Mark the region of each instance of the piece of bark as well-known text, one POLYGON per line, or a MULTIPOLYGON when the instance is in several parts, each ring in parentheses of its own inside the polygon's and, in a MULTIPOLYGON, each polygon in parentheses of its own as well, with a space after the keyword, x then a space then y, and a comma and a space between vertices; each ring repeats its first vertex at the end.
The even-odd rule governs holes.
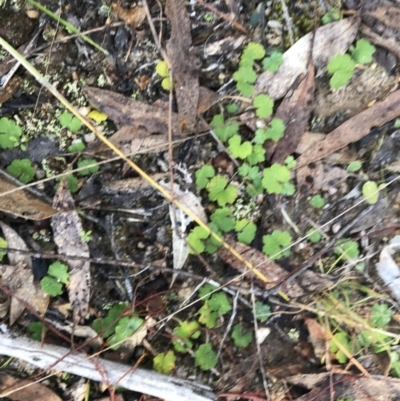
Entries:
POLYGON ((310 116, 313 109, 314 99, 314 68, 311 60, 309 60, 307 74, 294 89, 288 92, 278 108, 274 118, 279 118, 285 123, 285 132, 283 136, 276 145, 272 159, 272 162, 283 163, 286 157, 294 153, 307 127, 310 116))
MULTIPOLYGON (((121 126, 131 126, 136 128, 140 131, 142 135, 146 133, 149 135, 157 133, 168 135, 169 115, 168 104, 156 106, 139 102, 115 92, 91 87, 86 87, 83 91, 89 102, 98 109, 104 113, 117 124, 121 126)), ((171 120, 171 126, 173 135, 181 137, 181 132, 179 118, 176 113, 172 113, 171 120)))
POLYGON ((179 114, 183 117, 184 123, 182 131, 196 133, 200 131, 204 131, 208 129, 208 125, 197 112, 197 108, 199 101, 199 85, 197 69, 195 63, 195 59, 190 49, 191 43, 191 29, 190 20, 183 0, 167 0, 165 11, 168 18, 171 24, 171 36, 167 43, 167 53, 171 63, 173 74, 174 85, 179 114))
MULTIPOLYGON (((59 212, 52 217, 51 225, 52 225, 54 241, 58 248, 58 253, 68 256, 75 256, 85 258, 90 258, 89 248, 87 243, 82 238, 83 228, 78 214, 75 208, 74 201, 71 194, 68 189, 66 180, 63 178, 54 198, 53 207, 59 212)), ((69 297, 73 310, 73 318, 75 325, 83 322, 88 311, 90 295, 90 263, 77 260, 69 260, 68 263, 70 270, 70 282, 68 287, 69 297)))
POLYGON ((99 358, 91 359, 84 353, 72 353, 70 349, 63 347, 45 344, 20 336, 14 338, 6 336, 0 333, 0 354, 18 358, 42 369, 52 368, 96 381, 101 382, 107 381, 109 385, 117 385, 132 391, 150 395, 157 398, 178 401, 213 401, 217 398, 207 386, 169 376, 162 375, 153 371, 140 368, 132 369, 132 365, 125 365, 99 358))
POLYGON ((343 148, 349 144, 359 140, 369 133, 372 127, 378 127, 396 118, 400 115, 400 90, 398 90, 388 96, 384 101, 378 102, 368 109, 351 118, 327 135, 326 139, 316 144, 310 148, 299 157, 297 161, 298 168, 303 167, 322 159, 330 154, 343 148))

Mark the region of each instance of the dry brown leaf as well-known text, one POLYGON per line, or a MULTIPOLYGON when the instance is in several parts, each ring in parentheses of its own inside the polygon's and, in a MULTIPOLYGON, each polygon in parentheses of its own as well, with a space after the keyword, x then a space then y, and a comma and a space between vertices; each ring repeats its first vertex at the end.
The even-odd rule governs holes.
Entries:
POLYGON ((175 85, 175 91, 179 113, 183 118, 183 122, 182 131, 195 133, 200 131, 204 131, 208 129, 208 125, 197 112, 197 107, 199 103, 199 86, 198 75, 194 57, 190 50, 192 41, 190 20, 184 3, 180 0, 167 0, 165 12, 171 24, 171 36, 167 44, 167 53, 171 63, 171 67, 174 74, 173 78, 175 85))
POLYGON ((313 145, 318 142, 322 141, 326 136, 326 134, 310 132, 306 131, 308 132, 304 132, 297 147, 295 151, 295 153, 300 154, 304 153, 307 150, 313 145))
POLYGON ((313 345, 314 351, 315 356, 320 359, 323 357, 327 350, 326 344, 328 340, 327 334, 324 328, 319 324, 317 320, 309 318, 304 319, 308 330, 311 343, 313 345))
POLYGON ((32 380, 21 379, 15 378, 13 376, 4 374, 0 374, 0 398, 7 397, 11 400, 16 401, 62 401, 62 399, 55 393, 52 390, 40 383, 36 383, 32 380))
POLYGON ((246 38, 245 34, 237 37, 233 36, 229 36, 223 39, 219 40, 215 42, 205 44, 204 49, 202 45, 201 51, 204 52, 204 56, 207 57, 225 54, 229 54, 242 46, 246 38))
MULTIPOLYGON (((168 135, 169 115, 168 104, 156 106, 139 102, 115 92, 91 87, 84 88, 84 93, 90 103, 105 114, 118 125, 123 126, 129 126, 136 127, 142 134, 147 133, 148 135, 156 133, 168 135)), ((178 114, 172 113, 171 121, 173 134, 179 137, 181 136, 178 114)))
POLYGON ((144 7, 137 6, 133 8, 127 9, 122 7, 117 3, 112 3, 112 9, 115 14, 126 23, 136 27, 140 25, 146 17, 146 12, 144 7))
MULTIPOLYGON (((24 189, 13 192, 4 196, 0 196, 0 210, 7 213, 30 220, 43 220, 51 217, 55 212, 50 205, 45 202, 24 189)), ((15 190, 18 186, 5 177, 3 174, 0 174, 0 195, 9 191, 15 190)))
POLYGON ((25 309, 25 304, 20 303, 19 299, 30 305, 33 309, 43 316, 47 309, 49 301, 49 296, 43 292, 39 283, 34 281, 31 268, 21 265, 0 265, 0 283, 11 291, 16 296, 11 298, 10 311, 10 325, 13 325, 15 322, 21 315, 25 309))
MULTIPOLYGON (((304 36, 283 54, 283 62, 278 71, 274 73, 267 71, 263 72, 258 78, 255 85, 254 96, 263 93, 267 93, 272 99, 278 99, 283 97, 295 81, 298 76, 302 74, 306 74, 310 47, 314 33, 312 32, 304 36)), ((360 20, 356 17, 353 17, 328 24, 321 27, 316 30, 312 54, 314 67, 317 71, 317 76, 321 75, 332 57, 336 55, 345 53, 356 36, 360 20)))
POLYGON ((199 95, 197 107, 197 111, 200 115, 206 111, 210 108, 218 101, 219 97, 218 93, 215 92, 205 87, 201 86, 199 88, 199 95))
MULTIPOLYGON (((74 201, 71 194, 68 189, 66 180, 62 180, 54 198, 53 207, 59 212, 52 217, 51 223, 53 231, 54 241, 58 248, 58 253, 68 256, 75 256, 85 258, 89 258, 90 256, 88 244, 83 240, 81 235, 83 228, 78 214, 75 208, 74 201)), ((88 311, 90 295, 90 263, 77 260, 70 260, 68 263, 70 270, 69 298, 73 308, 73 319, 75 324, 83 322, 88 311)))
POLYGON ((315 193, 319 191, 322 187, 323 180, 324 174, 324 170, 322 162, 318 161, 316 162, 312 162, 305 166, 298 168, 296 171, 297 188, 299 189, 300 196, 303 197, 311 193, 315 193))
POLYGON ((378 102, 368 109, 351 118, 327 135, 326 139, 313 146, 300 156, 297 161, 298 168, 303 167, 321 159, 351 143, 359 140, 369 133, 372 127, 378 127, 389 121, 394 119, 400 115, 400 89, 387 97, 384 101, 378 102))
POLYGON ((298 85, 294 85, 294 89, 289 91, 278 108, 274 117, 282 120, 285 125, 285 131, 284 135, 273 150, 274 154, 272 160, 273 162, 282 163, 290 155, 294 153, 308 124, 309 118, 313 109, 314 99, 314 68, 311 59, 308 64, 308 70, 306 76, 302 79, 298 85))

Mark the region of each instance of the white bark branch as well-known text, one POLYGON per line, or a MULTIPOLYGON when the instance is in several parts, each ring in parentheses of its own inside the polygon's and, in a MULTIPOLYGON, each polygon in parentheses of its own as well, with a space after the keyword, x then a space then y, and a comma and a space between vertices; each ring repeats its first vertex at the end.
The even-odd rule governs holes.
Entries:
POLYGON ((215 400, 216 396, 212 393, 208 387, 184 380, 167 376, 148 370, 138 368, 127 374, 125 373, 132 367, 98 358, 89 361, 87 354, 68 354, 70 350, 64 347, 44 344, 43 346, 38 342, 25 337, 13 338, 0 334, 0 354, 21 359, 43 369, 49 368, 59 370, 100 382, 102 382, 105 374, 110 385, 116 384, 127 389, 171 401, 208 401, 215 400), (99 371, 103 373, 103 378, 99 371))

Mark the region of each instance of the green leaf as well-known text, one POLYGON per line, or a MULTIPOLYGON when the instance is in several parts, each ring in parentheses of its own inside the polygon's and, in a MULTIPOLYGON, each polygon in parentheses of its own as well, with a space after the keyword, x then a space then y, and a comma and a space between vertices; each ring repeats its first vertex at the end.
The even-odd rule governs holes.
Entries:
POLYGON ((170 77, 169 76, 164 78, 163 78, 161 82, 161 86, 164 90, 168 91, 172 88, 171 87, 170 77))
POLYGON ((290 156, 286 157, 286 158, 284 162, 286 166, 290 169, 294 169, 296 167, 297 163, 293 156, 290 156))
POLYGON ((237 188, 231 185, 228 185, 228 181, 223 177, 219 175, 213 177, 207 185, 207 188, 209 192, 209 197, 211 201, 217 201, 218 205, 222 206, 233 203, 237 197, 238 193, 237 188))
POLYGON ((131 317, 122 317, 115 328, 115 334, 107 341, 113 350, 118 349, 122 345, 123 341, 127 339, 132 336, 135 332, 141 328, 143 324, 143 319, 136 316, 131 317))
POLYGON ((250 142, 246 141, 242 143, 241 142, 242 139, 240 135, 233 135, 229 140, 229 145, 228 149, 231 153, 233 157, 237 158, 244 159, 249 156, 252 152, 252 146, 250 142))
POLYGON ((376 182, 372 181, 369 181, 365 182, 362 188, 362 193, 365 198, 366 202, 370 204, 374 204, 378 201, 379 197, 379 195, 378 186, 376 182))
POLYGON ((376 304, 372 307, 370 320, 372 325, 377 328, 385 328, 391 320, 392 314, 393 313, 391 309, 385 304, 376 304))
POLYGON ((238 233, 238 241, 239 241, 245 244, 249 244, 254 240, 257 229, 257 227, 255 223, 247 219, 243 219, 236 222, 235 229, 238 233))
POLYGON ((7 167, 7 171, 13 176, 17 178, 22 182, 26 184, 32 181, 35 175, 35 170, 31 163, 29 159, 16 159, 7 167))
POLYGON ((259 301, 256 301, 255 304, 255 318, 261 322, 265 322, 267 320, 268 320, 271 315, 271 310, 270 306, 259 301))
POLYGON ((265 160, 265 150, 263 146, 257 144, 252 147, 252 152, 246 159, 248 163, 248 164, 253 165, 264 162, 265 160))
POLYGON ((220 114, 216 114, 218 115, 215 115, 210 123, 210 126, 213 127, 213 130, 219 139, 224 142, 239 132, 239 125, 235 122, 229 120, 225 123, 224 124, 224 119, 222 115, 220 114))
POLYGON ((153 365, 155 370, 160 373, 167 375, 169 375, 175 367, 176 358, 174 353, 171 350, 166 353, 161 353, 155 356, 153 360, 153 365))
POLYGON ((347 166, 346 171, 351 172, 355 172, 361 169, 362 165, 362 162, 360 161, 353 161, 347 166))
POLYGON ((306 234, 307 238, 310 242, 315 243, 319 242, 321 240, 322 236, 319 231, 312 228, 308 230, 306 234))
POLYGON ((241 66, 238 71, 235 72, 232 76, 233 79, 237 82, 241 82, 245 83, 252 84, 256 81, 257 77, 257 75, 253 68, 248 66, 241 66))
POLYGON ((248 346, 251 342, 253 339, 252 333, 251 332, 244 334, 243 333, 243 328, 242 324, 236 324, 233 329, 232 334, 231 336, 234 341, 235 345, 238 347, 244 348, 248 346))
POLYGON ((81 152, 85 150, 85 144, 81 141, 83 140, 76 140, 78 141, 74 141, 68 148, 68 152, 72 153, 76 153, 81 152))
POLYGON ((248 60, 258 60, 262 59, 265 55, 265 50, 263 46, 260 43, 250 42, 245 48, 242 54, 241 58, 248 60))
POLYGON ((48 270, 47 275, 51 276, 62 283, 66 285, 69 283, 70 274, 68 272, 68 266, 67 266, 59 261, 56 261, 50 265, 48 270))
POLYGON ((218 287, 215 286, 210 284, 206 284, 202 286, 199 291, 199 297, 205 300, 209 299, 210 295, 209 294, 217 289, 218 287))
POLYGON ((206 343, 199 346, 199 347, 195 353, 195 365, 199 367, 203 370, 207 370, 211 369, 215 367, 217 363, 217 355, 213 350, 210 344, 206 343))
POLYGON ((120 304, 113 305, 105 318, 98 318, 94 320, 92 324, 92 328, 98 333, 102 333, 102 337, 105 339, 112 335, 115 331, 115 327, 116 327, 120 318, 121 318, 124 311, 129 305, 126 303, 118 303, 120 304))
POLYGON ((269 117, 272 113, 274 104, 274 102, 269 96, 264 94, 260 94, 255 97, 253 101, 253 104, 256 108, 256 115, 260 118, 265 118, 269 117))
POLYGON ((0 119, 0 147, 4 149, 10 149, 18 146, 19 140, 22 134, 22 129, 16 124, 14 120, 9 119, 5 117, 0 119))
POLYGON ((176 351, 182 353, 186 353, 188 349, 192 349, 193 344, 189 339, 197 339, 201 333, 199 329, 200 327, 197 322, 193 322, 183 321, 180 327, 176 327, 173 331, 174 336, 180 340, 173 340, 173 344, 176 351))
POLYGON ((63 289, 63 284, 52 277, 48 276, 44 276, 40 281, 42 290, 49 295, 53 297, 60 295, 63 293, 62 287, 63 289))
POLYGON ((254 85, 242 81, 238 81, 236 85, 237 89, 241 94, 243 96, 248 97, 252 96, 252 95, 254 91, 254 85))
POLYGON ((81 120, 76 117, 73 117, 69 125, 69 129, 72 133, 76 133, 82 127, 82 123, 81 120))
POLYGON ((334 251, 335 255, 342 256, 346 260, 350 261, 355 259, 359 256, 359 252, 358 243, 355 241, 344 239, 340 239, 337 243, 334 249, 334 251))
POLYGON ((226 107, 227 112, 231 114, 236 114, 238 112, 239 108, 240 108, 238 104, 234 103, 230 103, 232 104, 228 104, 226 107))
POLYGON ((190 244, 189 253, 194 254, 200 253, 204 252, 205 248, 205 245, 203 240, 209 237, 209 232, 206 231, 203 227, 199 226, 198 226, 193 229, 192 230, 187 239, 189 246, 190 244))
POLYGON ((263 236, 263 241, 264 245, 263 248, 263 252, 273 260, 281 259, 282 257, 286 257, 290 255, 290 249, 282 250, 290 246, 292 239, 291 235, 286 231, 275 230, 269 235, 263 236))
MULTIPOLYGON (((8 247, 8 243, 4 238, 0 237, 0 248, 6 248, 8 247)), ((4 257, 7 253, 7 251, 0 251, 0 261, 2 261, 4 257)))
POLYGON ((217 292, 213 294, 212 294, 210 298, 207 301, 212 311, 216 311, 218 314, 223 315, 230 311, 231 310, 231 306, 229 300, 227 296, 224 292, 217 292))
POLYGON ((207 185, 210 179, 211 178, 215 176, 215 171, 213 166, 209 165, 203 165, 202 167, 195 172, 196 181, 196 185, 201 189, 204 189, 207 185))
POLYGON ((66 177, 67 185, 70 192, 73 193, 77 192, 79 188, 78 187, 78 179, 72 174, 68 174, 66 177))
POLYGON ((31 334, 31 338, 37 341, 41 341, 42 337, 42 330, 44 330, 44 334, 48 331, 47 327, 43 325, 43 323, 39 321, 40 322, 33 322, 28 325, 28 330, 31 334))
POLYGON ((99 170, 99 165, 98 165, 96 160, 94 159, 86 159, 82 160, 79 160, 78 163, 78 168, 80 168, 88 166, 88 167, 78 172, 80 175, 84 176, 95 173, 99 170))
POLYGON ((282 138, 284 134, 285 129, 285 125, 281 119, 273 118, 269 124, 269 128, 265 129, 260 129, 256 130, 255 134, 254 141, 257 144, 263 145, 267 139, 276 142, 282 138))
POLYGON ((262 183, 263 187, 267 190, 268 193, 273 194, 281 194, 284 188, 283 184, 288 182, 290 179, 290 170, 285 166, 279 164, 275 162, 270 168, 264 169, 263 174, 262 183))
POLYGON ((335 21, 339 20, 341 16, 340 11, 336 8, 331 8, 327 13, 322 16, 321 20, 324 25, 325 25, 334 21, 335 21))
POLYGON ((60 123, 63 128, 64 128, 68 127, 72 120, 73 116, 72 114, 66 111, 65 110, 58 118, 60 123))
POLYGON ((198 310, 199 317, 198 321, 202 324, 203 324, 208 328, 210 329, 215 327, 219 316, 218 312, 212 310, 207 300, 202 307, 198 310))
POLYGON ((350 80, 353 75, 353 71, 339 71, 334 73, 329 82, 330 82, 330 87, 333 89, 337 89, 343 86, 350 80))
POLYGON ((276 72, 279 68, 280 66, 283 62, 283 56, 281 52, 277 51, 273 51, 270 56, 266 57, 263 61, 263 66, 264 70, 267 70, 272 72, 276 72))
POLYGON ((165 78, 165 77, 169 77, 169 70, 167 65, 165 61, 163 60, 159 60, 156 65, 156 66, 155 70, 158 75, 165 78))
POLYGON ((312 197, 310 201, 311 206, 318 209, 323 208, 325 205, 325 201, 321 195, 317 194, 312 197))
POLYGON ((352 53, 352 57, 357 63, 364 64, 370 63, 372 60, 372 56, 376 49, 369 41, 363 38, 356 42, 356 45, 352 53))
POLYGON ((259 173, 260 171, 258 167, 256 166, 250 167, 250 165, 246 163, 243 163, 238 169, 239 174, 244 177, 248 177, 253 180, 259 177, 259 173))
POLYGON ((330 74, 332 74, 336 72, 340 72, 347 71, 353 73, 355 67, 355 63, 353 59, 347 54, 343 54, 345 55, 337 55, 330 60, 328 64, 327 69, 330 74))
POLYGON ((213 221, 222 232, 228 232, 232 230, 235 226, 236 221, 234 217, 232 217, 232 213, 230 209, 228 208, 218 208, 220 209, 216 209, 214 213, 210 216, 212 223, 213 221))
MULTIPOLYGON (((337 332, 333 337, 336 341, 336 342, 340 343, 342 347, 348 351, 350 354, 351 352, 351 345, 350 340, 347 334, 343 332, 337 332)), ((339 349, 333 339, 330 342, 330 351, 334 353, 336 358, 338 362, 342 364, 346 363, 348 359, 346 355, 341 351, 339 349)))

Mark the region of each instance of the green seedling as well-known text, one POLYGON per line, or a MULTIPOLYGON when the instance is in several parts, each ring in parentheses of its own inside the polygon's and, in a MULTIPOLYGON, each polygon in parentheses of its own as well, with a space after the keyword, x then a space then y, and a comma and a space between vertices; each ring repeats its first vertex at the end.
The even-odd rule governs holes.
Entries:
POLYGON ((367 203, 372 204, 374 204, 378 201, 379 197, 379 192, 377 183, 373 181, 368 181, 363 184, 362 191, 362 193, 367 203))
POLYGON ((246 157, 246 160, 248 164, 252 166, 256 164, 261 163, 265 161, 265 148, 261 145, 256 144, 252 146, 252 150, 251 154, 246 157))
POLYGON ((336 8, 331 8, 328 12, 323 15, 321 19, 322 23, 325 25, 332 22, 339 20, 341 18, 341 14, 339 10, 336 8))
POLYGON ((76 153, 81 152, 85 150, 85 144, 81 141, 83 140, 77 139, 79 140, 75 140, 68 148, 68 152, 72 153, 76 153))
POLYGON ((78 172, 79 175, 86 176, 95 173, 100 170, 99 169, 99 165, 98 165, 96 160, 94 159, 86 159, 82 160, 78 160, 78 168, 81 168, 86 167, 78 172))
POLYGON ((360 161, 356 161, 352 162, 347 166, 346 171, 351 172, 355 172, 360 170, 362 166, 362 162, 360 161))
POLYGON ((169 91, 171 87, 170 79, 169 74, 169 70, 167 65, 165 61, 161 60, 157 62, 156 67, 156 72, 159 76, 163 78, 161 84, 162 88, 167 91, 169 91))
POLYGON ((283 62, 283 56, 281 52, 274 50, 276 51, 272 51, 270 55, 264 59, 262 63, 264 70, 266 70, 272 72, 276 72, 279 68, 280 66, 283 62))
POLYGON ((318 209, 323 208, 325 205, 325 201, 322 197, 322 196, 318 194, 313 196, 310 201, 311 206, 318 209))
POLYGON ((14 120, 9 119, 4 117, 0 119, 0 147, 4 149, 10 149, 18 146, 22 135, 22 129, 16 124, 14 120))
POLYGON ((372 62, 372 56, 376 49, 370 42, 365 39, 361 39, 356 42, 356 46, 351 49, 352 56, 347 54, 334 56, 329 62, 327 69, 329 74, 333 74, 330 80, 330 85, 332 89, 337 89, 346 84, 350 80, 353 75, 356 64, 366 64, 372 62))
POLYGON ((215 327, 217 323, 218 318, 231 310, 231 306, 228 298, 225 293, 221 292, 217 292, 212 294, 209 299, 205 300, 204 305, 198 310, 199 317, 198 321, 205 326, 210 329, 215 327))
POLYGON ((232 204, 236 199, 238 195, 238 191, 236 187, 232 185, 228 184, 228 180, 220 175, 217 175, 210 180, 206 187, 209 193, 209 200, 217 202, 219 206, 224 206, 227 204, 232 204))
POLYGON ((163 374, 168 375, 170 374, 175 367, 176 357, 173 351, 172 352, 171 350, 166 353, 161 353, 155 356, 153 360, 153 366, 156 371, 163 374))
POLYGON ((82 230, 80 233, 82 241, 86 242, 87 243, 91 241, 92 237, 92 231, 90 230, 86 231, 82 230))
POLYGON ((247 219, 244 219, 237 221, 235 225, 235 230, 238 234, 237 238, 239 242, 241 242, 245 244, 249 244, 254 240, 257 229, 257 227, 254 222, 250 221, 247 219))
POLYGON ((376 304, 372 307, 371 312, 370 319, 371 325, 377 328, 384 328, 388 325, 391 320, 393 313, 393 311, 385 304, 376 304))
POLYGON ((174 347, 177 352, 183 353, 187 353, 188 350, 193 348, 193 343, 190 339, 198 339, 201 333, 199 323, 194 321, 193 322, 183 321, 181 325, 173 330, 174 337, 177 337, 172 342, 174 347))
POLYGON ((196 185, 201 189, 207 188, 206 187, 210 179, 215 176, 215 171, 213 166, 204 164, 200 169, 198 169, 195 173, 196 181, 196 185))
POLYGON ((322 236, 320 232, 319 231, 312 228, 308 230, 306 234, 308 240, 312 243, 317 243, 321 240, 322 236))
POLYGON ((263 236, 263 241, 264 245, 263 248, 263 252, 273 260, 277 260, 290 255, 290 249, 286 249, 291 245, 292 239, 291 235, 287 231, 275 230, 269 235, 263 236))
POLYGON ((346 239, 341 239, 336 245, 334 249, 334 254, 339 256, 344 259, 348 261, 351 261, 359 257, 359 250, 358 243, 355 241, 350 240, 346 239))
POLYGON ((76 117, 74 116, 70 113, 66 111, 65 112, 61 114, 58 118, 60 123, 63 128, 65 128, 69 129, 72 133, 77 133, 75 132, 79 131, 82 126, 82 122, 76 117))
POLYGON ((351 339, 348 334, 342 331, 340 331, 334 335, 330 342, 330 351, 334 354, 337 361, 342 364, 346 363, 348 360, 348 358, 345 353, 341 350, 337 344, 340 343, 341 347, 345 349, 350 353, 352 352, 351 341, 351 339))
POLYGON ((94 320, 92 324, 92 328, 105 339, 115 333, 115 329, 123 313, 129 306, 127 303, 121 303, 112 306, 105 318, 98 318, 94 320))
POLYGON ((126 340, 137 332, 143 325, 143 320, 137 316, 133 316, 131 317, 122 317, 117 324, 115 328, 115 334, 111 336, 108 340, 108 344, 110 345, 113 350, 117 350, 123 343, 126 340))
POLYGON ((203 370, 208 370, 213 369, 216 365, 218 360, 217 355, 213 350, 210 344, 208 342, 207 344, 203 344, 199 346, 199 347, 195 353, 195 365, 199 367, 203 370))
POLYGON ((285 125, 281 119, 275 118, 271 120, 268 128, 264 129, 257 129, 255 133, 254 143, 262 145, 264 144, 266 140, 271 140, 275 142, 279 141, 283 137, 285 129, 285 125))
POLYGON ((228 120, 224 123, 224 118, 222 114, 215 115, 209 125, 214 128, 213 129, 214 132, 221 141, 225 142, 234 135, 239 133, 239 126, 236 122, 232 120, 228 120))
POLYGON ((32 165, 30 160, 28 159, 16 159, 7 167, 7 171, 13 176, 17 178, 22 182, 26 184, 32 181, 35 175, 35 169, 32 165))
POLYGON ((264 94, 260 94, 255 97, 253 101, 253 105, 256 109, 256 113, 257 117, 261 118, 265 118, 269 117, 272 113, 274 104, 274 102, 269 96, 264 94))
MULTIPOLYGON (((78 183, 78 179, 72 174, 67 174, 65 178, 66 179, 68 188, 71 193, 75 193, 79 190, 78 183)), ((57 190, 59 186, 59 182, 55 187, 56 191, 57 190)), ((61 179, 58 181, 60 181, 64 178, 59 178, 61 179)))
MULTIPOLYGON (((210 235, 209 231, 205 230, 203 227, 197 226, 191 231, 187 239, 189 246, 189 253, 194 254, 199 254, 205 252, 212 254, 222 245, 210 235)), ((218 235, 220 235, 218 228, 215 223, 210 223, 209 226, 212 231, 218 235)))
POLYGON ((226 111, 230 114, 236 114, 239 110, 240 107, 239 106, 237 103, 231 103, 226 106, 226 111))
POLYGON ((291 169, 295 169, 297 165, 297 161, 295 160, 293 156, 288 156, 284 161, 285 164, 287 168, 291 169))
POLYGON ((218 227, 219 231, 224 232, 228 232, 234 229, 235 227, 236 221, 234 217, 232 217, 232 213, 230 209, 225 207, 226 208, 220 208, 215 210, 215 211, 210 217, 211 221, 218 227))
POLYGON ((43 291, 53 297, 63 294, 63 285, 68 285, 69 279, 68 267, 64 264, 58 261, 57 261, 50 265, 46 276, 41 279, 41 287, 43 291))
POLYGON ((263 189, 264 187, 269 194, 280 194, 289 196, 294 194, 295 188, 293 184, 289 183, 291 176, 290 170, 285 166, 281 165, 275 162, 271 167, 264 169, 263 174, 262 183, 263 189))
POLYGON ((42 339, 42 332, 44 336, 45 334, 48 330, 49 329, 45 326, 44 326, 42 322, 38 321, 39 322, 33 322, 28 325, 28 331, 30 332, 31 336, 31 338, 37 341, 41 341, 42 339))
POLYGON ((256 319, 260 321, 260 322, 264 322, 268 320, 270 318, 271 314, 271 310, 270 306, 259 301, 256 301, 255 304, 254 312, 256 319))
POLYGON ((210 298, 212 292, 219 288, 211 284, 204 284, 199 290, 199 297, 204 301, 210 298))
POLYGON ((242 143, 242 139, 240 135, 233 135, 229 140, 229 145, 228 149, 234 158, 245 159, 252 154, 253 148, 251 142, 247 141, 246 141, 242 143))
POLYGON ((251 332, 244 334, 243 331, 243 326, 240 324, 236 324, 233 329, 232 334, 231 336, 234 341, 234 342, 237 347, 244 348, 248 346, 252 341, 253 337, 251 332))
MULTIPOLYGON (((0 248, 6 248, 8 247, 8 243, 4 238, 0 237, 0 248)), ((7 253, 7 251, 0 251, 0 261, 2 261, 4 257, 7 253)))

